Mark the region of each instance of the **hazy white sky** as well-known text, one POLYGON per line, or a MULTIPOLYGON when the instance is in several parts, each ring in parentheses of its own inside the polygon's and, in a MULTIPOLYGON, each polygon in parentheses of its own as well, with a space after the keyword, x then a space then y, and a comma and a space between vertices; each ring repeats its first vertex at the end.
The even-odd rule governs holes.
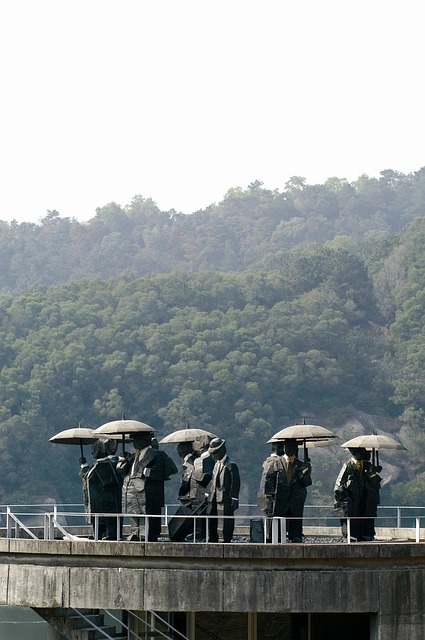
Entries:
POLYGON ((37 221, 50 209, 85 222, 95 215, 95 208, 114 201, 124 206, 137 194, 154 199, 160 208, 190 213, 222 199, 229 187, 245 186, 259 178, 267 188, 282 190, 288 178, 297 174, 313 184, 335 176, 353 181, 363 173, 376 177, 384 168, 410 173, 425 165, 424 93, 423 89, 424 17, 423 0, 213 0, 0 0, 0 220, 37 221))

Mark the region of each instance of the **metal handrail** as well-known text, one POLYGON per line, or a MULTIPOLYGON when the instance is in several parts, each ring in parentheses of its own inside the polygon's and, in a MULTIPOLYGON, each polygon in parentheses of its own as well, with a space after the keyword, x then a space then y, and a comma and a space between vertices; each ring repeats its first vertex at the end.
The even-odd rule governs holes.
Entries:
MULTIPOLYGON (((101 633, 103 637, 107 639, 108 640, 117 640, 112 636, 111 636, 103 629, 97 625, 79 610, 72 607, 70 607, 70 609, 75 612, 74 613, 80 617, 91 627, 99 633, 101 633)), ((137 636, 136 635, 137 640, 143 640, 137 636)))
MULTIPOLYGON (((264 516, 259 516, 255 519, 263 521, 263 542, 266 543, 267 531, 266 532, 267 523, 271 522, 271 537, 273 543, 286 544, 286 520, 300 520, 300 517, 277 517, 271 518, 264 516)), ((197 543, 196 536, 196 522, 201 519, 206 519, 208 528, 208 520, 213 519, 221 519, 246 520, 245 516, 232 515, 228 516, 212 515, 190 515, 179 516, 194 522, 194 529, 192 541, 197 543)), ((130 514, 118 514, 99 513, 97 514, 91 514, 93 518, 111 517, 124 518, 128 517, 137 518, 144 521, 145 530, 148 530, 150 518, 159 518, 163 519, 164 515, 130 514)), ((57 511, 56 516, 52 518, 53 525, 60 530, 65 539, 74 540, 87 540, 88 538, 77 536, 70 533, 59 523, 57 518, 63 514, 57 511)), ((347 530, 346 543, 351 544, 351 523, 355 520, 376 520, 376 517, 356 516, 352 516, 344 518, 347 522, 347 530)), ((421 521, 425 516, 415 516, 415 534, 416 542, 420 542, 420 525, 421 521)), ((309 518, 304 517, 302 518, 304 525, 308 523, 309 518)), ((81 513, 67 514, 70 515, 81 516, 81 513)))
MULTIPOLYGON (((209 515, 190 515, 171 514, 169 508, 166 514, 158 515, 151 514, 95 513, 89 514, 82 510, 66 511, 67 507, 80 505, 65 505, 65 510, 60 510, 55 504, 53 511, 35 512, 33 507, 40 509, 42 505, 19 505, 20 512, 13 512, 12 506, 5 506, 6 526, 6 534, 8 538, 14 537, 19 538, 22 530, 29 537, 33 539, 39 539, 34 532, 35 527, 24 523, 25 518, 34 516, 43 517, 43 533, 44 539, 51 540, 55 539, 55 529, 61 533, 64 539, 71 540, 98 539, 99 523, 100 517, 117 518, 117 541, 121 539, 121 525, 126 518, 138 518, 147 530, 151 518, 160 518, 163 524, 167 525, 172 517, 182 518, 193 521, 193 542, 200 542, 196 538, 196 522, 202 519, 208 521, 212 519, 234 519, 236 526, 245 526, 255 520, 262 520, 265 543, 265 537, 266 523, 272 522, 272 527, 281 531, 280 537, 283 544, 286 540, 286 535, 281 535, 287 526, 285 520, 291 518, 269 518, 257 509, 257 513, 246 515, 233 514, 229 516, 209 515), (89 526, 87 519, 89 515, 94 531, 94 535, 86 538, 74 534, 69 531, 70 526, 69 520, 73 518, 85 519, 85 526, 89 526), (23 511, 23 507, 28 508, 32 507, 33 511, 23 511)), ((408 521, 406 528, 415 530, 415 538, 418 543, 420 539, 421 523, 425 516, 420 514, 424 511, 425 507, 382 505, 378 506, 378 516, 370 519, 377 520, 385 520, 386 524, 380 526, 402 529, 402 520, 408 521), (395 510, 395 514, 389 515, 382 515, 389 510, 395 510), (386 521, 393 519, 396 523, 394 527, 386 521), (404 511, 409 512, 408 516, 401 516, 404 511)), ((307 505, 302 519, 304 525, 314 522, 313 526, 320 526, 324 528, 340 527, 339 518, 334 512, 333 507, 318 505, 307 505), (323 509, 327 510, 324 516, 306 516, 305 511, 323 509), (324 520, 326 524, 317 524, 318 520, 324 520), (329 521, 336 523, 330 525, 329 521)), ((345 518, 348 529, 355 517, 345 518)), ((347 534, 347 542, 350 543, 351 536, 347 534)), ((356 518, 364 520, 369 519, 363 516, 356 518)), ((240 505, 252 508, 256 505, 240 505)), ((279 536, 277 532, 273 537, 277 540, 279 536)), ((290 519, 299 520, 299 517, 290 519)), ((50 503, 47 507, 52 508, 50 503)))
POLYGON ((221 640, 220 637, 214 634, 204 627, 197 622, 196 621, 195 627, 201 631, 204 635, 206 635, 213 640, 221 640))
POLYGON ((12 513, 9 507, 7 507, 6 517, 7 515, 6 523, 7 537, 12 539, 12 530, 11 521, 15 523, 15 538, 19 538, 20 529, 24 530, 32 539, 37 539, 37 536, 18 519, 16 515, 12 513))
POLYGON ((152 630, 158 633, 163 636, 167 640, 175 640, 175 633, 183 640, 189 640, 188 638, 174 627, 167 621, 162 618, 156 612, 152 611, 147 611, 154 619, 158 621, 165 626, 174 634, 174 638, 170 637, 156 627, 149 624, 146 620, 142 618, 137 614, 132 611, 128 610, 127 611, 128 614, 133 617, 140 621, 147 626, 152 630))

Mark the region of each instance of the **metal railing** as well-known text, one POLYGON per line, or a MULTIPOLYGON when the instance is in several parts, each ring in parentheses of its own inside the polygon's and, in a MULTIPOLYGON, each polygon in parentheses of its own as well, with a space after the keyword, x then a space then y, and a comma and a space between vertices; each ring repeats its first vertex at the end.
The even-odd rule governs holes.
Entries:
MULTIPOLYGON (((185 540, 192 542, 206 542, 197 532, 197 526, 201 520, 206 520, 206 541, 209 537, 209 525, 213 519, 223 520, 228 518, 235 521, 234 539, 239 542, 261 542, 258 538, 251 540, 251 529, 254 521, 262 532, 262 542, 266 543, 268 539, 275 543, 285 544, 287 521, 301 518, 268 518, 253 504, 240 505, 239 513, 231 516, 201 515, 175 515, 173 512, 178 505, 167 505, 162 515, 104 513, 85 513, 81 505, 57 505, 37 505, 10 505, 0 506, 0 527, 3 537, 54 540, 60 538, 67 540, 98 540, 100 520, 106 518, 116 521, 117 541, 122 539, 121 532, 130 519, 139 519, 142 532, 141 541, 149 530, 149 522, 155 518, 160 518, 162 527, 161 539, 167 539, 169 522, 174 517, 194 522, 185 540)), ((376 518, 346 518, 346 541, 349 545, 353 541, 351 535, 354 520, 374 520, 376 528, 392 530, 407 531, 416 542, 420 542, 421 538, 422 523, 425 518, 425 507, 383 505, 378 507, 378 514, 376 518)), ((332 507, 327 505, 306 505, 303 518, 303 527, 309 531, 308 535, 324 536, 329 535, 338 538, 335 542, 341 541, 340 522, 332 507)))
MULTIPOLYGON (((165 640, 188 640, 188 638, 171 625, 169 621, 152 611, 147 611, 145 614, 151 618, 152 623, 148 622, 146 618, 140 616, 134 612, 129 610, 124 610, 120 611, 121 617, 117 616, 112 610, 103 609, 103 613, 121 629, 120 638, 123 638, 122 632, 124 629, 126 636, 126 640, 142 640, 151 636, 153 632, 165 640), (141 635, 133 630, 130 620, 138 621, 143 629, 141 635), (128 620, 125 623, 124 619, 128 620)), ((84 620, 87 627, 92 629, 99 635, 107 640, 115 640, 117 636, 111 636, 104 627, 99 625, 88 615, 78 609, 71 608, 75 615, 84 620)))

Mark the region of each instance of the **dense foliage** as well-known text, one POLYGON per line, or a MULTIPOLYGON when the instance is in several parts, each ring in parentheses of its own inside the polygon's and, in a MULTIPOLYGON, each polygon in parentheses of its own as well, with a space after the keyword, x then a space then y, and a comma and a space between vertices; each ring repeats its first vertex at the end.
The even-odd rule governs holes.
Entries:
POLYGON ((388 402, 381 385, 374 385, 379 376, 378 361, 384 346, 367 272, 361 261, 341 250, 317 248, 308 255, 310 266, 317 274, 309 287, 304 277, 306 263, 295 256, 287 275, 279 271, 233 274, 178 273, 144 278, 126 273, 106 281, 87 281, 48 288, 38 288, 14 298, 5 295, 0 299, 2 360, 0 375, 0 402, 2 450, 2 487, 5 497, 51 493, 53 481, 62 497, 76 500, 76 470, 71 473, 70 449, 47 443, 49 437, 80 422, 91 427, 125 415, 151 423, 162 435, 187 424, 201 426, 227 438, 233 455, 240 463, 246 495, 253 499, 262 460, 267 453, 266 441, 277 429, 304 416, 314 416, 319 423, 338 420, 337 407, 351 405, 370 412, 384 411, 388 402), (17 460, 30 439, 31 449, 23 469, 17 460), (52 462, 57 455, 60 465, 52 462))
POLYGON ((151 199, 137 196, 125 207, 112 203, 99 208, 94 218, 83 224, 74 219, 63 218, 55 211, 49 211, 39 224, 0 223, 0 291, 13 292, 31 288, 37 284, 50 285, 82 278, 107 278, 125 270, 130 270, 140 275, 178 271, 244 271, 278 252, 306 242, 323 243, 338 237, 367 256, 377 243, 402 229, 418 217, 425 215, 425 168, 408 175, 390 170, 383 171, 379 179, 362 176, 352 184, 342 179, 330 178, 322 185, 308 185, 302 177, 292 177, 282 192, 264 189, 260 181, 253 182, 246 189, 236 188, 229 190, 221 202, 189 216, 170 211, 162 212, 151 199))
MULTIPOLYGON (((345 419, 360 411, 386 422, 409 444, 409 454, 391 491, 397 502, 424 502, 421 460, 425 451, 424 319, 425 311, 425 169, 408 176, 387 170, 378 180, 363 177, 353 184, 331 178, 323 185, 307 186, 303 180, 292 178, 284 193, 266 191, 258 181, 244 190, 232 189, 221 203, 188 217, 159 211, 152 201, 137 197, 125 210, 114 203, 98 210, 96 217, 85 225, 50 212, 40 225, 0 225, 1 294, 0 299, 0 446, 2 502, 29 501, 49 496, 68 501, 80 501, 77 448, 47 442, 54 433, 81 424, 94 427, 122 416, 146 421, 157 429, 160 436, 187 425, 204 427, 226 438, 231 456, 241 467, 244 500, 254 501, 262 462, 269 450, 266 440, 281 427, 306 419, 339 430, 345 419)), ((308 499, 332 504, 332 485, 345 453, 313 451, 314 481, 308 499)))

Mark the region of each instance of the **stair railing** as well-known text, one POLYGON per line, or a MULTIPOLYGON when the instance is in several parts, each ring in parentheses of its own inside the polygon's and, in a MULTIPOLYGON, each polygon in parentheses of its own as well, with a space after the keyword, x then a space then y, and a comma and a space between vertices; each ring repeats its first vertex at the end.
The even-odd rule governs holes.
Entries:
POLYGON ((214 634, 201 625, 196 622, 195 627, 199 630, 205 635, 212 639, 213 640, 221 640, 220 637, 214 634))
MULTIPOLYGON (((151 624, 145 619, 134 612, 129 610, 123 610, 127 614, 129 619, 132 618, 138 620, 150 630, 154 632, 166 640, 189 640, 188 638, 169 623, 169 622, 153 611, 147 611, 157 623, 166 627, 167 631, 162 631, 158 626, 151 624), (171 633, 172 635, 167 635, 167 633, 171 633)), ((110 610, 102 610, 113 620, 122 626, 127 632, 127 636, 128 640, 142 640, 143 634, 140 636, 130 629, 129 625, 127 625, 110 610)))
POLYGON ((14 522, 15 534, 15 538, 19 538, 21 529, 27 533, 31 539, 38 539, 36 535, 28 528, 22 523, 16 515, 12 513, 8 505, 6 513, 6 522, 7 538, 12 538, 12 532, 13 524, 14 522))
MULTIPOLYGON (((101 634, 102 636, 108 640, 116 640, 116 638, 112 636, 111 636, 103 629, 97 625, 79 610, 74 608, 71 608, 72 611, 81 618, 91 627, 97 632, 101 634)), ((141 640, 141 639, 136 636, 137 640, 141 640)))

